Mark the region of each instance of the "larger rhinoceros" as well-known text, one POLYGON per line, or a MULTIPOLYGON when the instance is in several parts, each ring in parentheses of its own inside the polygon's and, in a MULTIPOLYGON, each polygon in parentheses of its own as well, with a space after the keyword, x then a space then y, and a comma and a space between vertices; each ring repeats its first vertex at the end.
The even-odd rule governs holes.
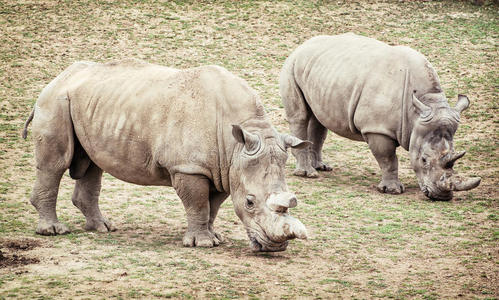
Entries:
POLYGON ((246 228, 253 251, 283 251, 291 238, 306 238, 306 229, 302 223, 288 214, 287 209, 297 205, 297 198, 287 188, 284 169, 287 158, 286 148, 302 148, 309 143, 288 135, 279 134, 269 122, 257 94, 246 82, 220 67, 208 66, 179 70, 134 60, 126 60, 107 64, 79 62, 70 66, 44 88, 24 129, 23 136, 26 137, 28 123, 33 120, 33 137, 35 142, 36 180, 30 201, 39 212, 40 219, 36 232, 43 235, 65 234, 69 229, 57 220, 56 201, 61 176, 69 168, 69 175, 76 180, 72 201, 86 217, 86 230, 111 231, 115 228, 101 214, 98 203, 103 170, 119 179, 141 185, 173 186, 185 208, 188 226, 182 245, 210 247, 218 245, 223 238, 212 227, 221 203, 231 194, 236 213, 246 228))
POLYGON ((295 175, 317 177, 317 170, 332 170, 322 160, 321 151, 328 129, 341 136, 354 140, 367 142, 382 171, 382 178, 378 191, 397 194, 405 190, 398 178, 398 162, 395 151, 399 145, 409 151, 411 164, 417 176, 421 190, 429 198, 447 200, 452 198, 452 191, 469 190, 479 185, 480 178, 461 179, 453 175, 452 168, 455 161, 463 156, 465 152, 455 153, 453 147, 453 136, 457 129, 461 112, 469 106, 468 97, 460 95, 454 109, 449 106, 434 69, 423 55, 409 47, 388 45, 374 39, 348 33, 335 36, 318 36, 310 39, 298 47, 285 61, 280 77, 280 91, 292 133, 298 138, 310 140, 314 145, 293 152, 297 159, 295 175))

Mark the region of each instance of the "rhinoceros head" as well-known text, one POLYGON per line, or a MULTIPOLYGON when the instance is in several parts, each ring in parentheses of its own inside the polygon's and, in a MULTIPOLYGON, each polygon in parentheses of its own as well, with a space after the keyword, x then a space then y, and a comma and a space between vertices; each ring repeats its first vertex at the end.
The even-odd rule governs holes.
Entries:
POLYGON ((453 108, 449 107, 442 92, 436 94, 427 94, 423 96, 426 103, 435 103, 436 105, 429 106, 423 103, 413 94, 412 103, 419 115, 414 124, 410 142, 409 149, 411 164, 418 178, 419 184, 422 191, 425 195, 431 199, 440 200, 451 200, 453 191, 460 191, 472 189, 478 186, 481 179, 478 177, 474 178, 462 179, 453 174, 453 166, 457 159, 461 158, 466 152, 455 152, 453 146, 453 137, 457 129, 460 117, 460 113, 468 107, 470 102, 467 97, 463 95, 459 95, 457 105, 453 108))
POLYGON ((231 195, 236 213, 245 226, 250 242, 250 246, 253 251, 282 251, 286 249, 289 239, 299 238, 307 239, 307 232, 305 226, 298 220, 288 215, 288 209, 297 206, 297 200, 295 195, 289 191, 285 182, 285 165, 287 158, 287 147, 298 148, 307 146, 310 142, 301 140, 293 136, 279 134, 272 128, 250 132, 243 129, 238 125, 233 125, 232 133, 238 144, 235 150, 230 171, 230 181, 231 195))

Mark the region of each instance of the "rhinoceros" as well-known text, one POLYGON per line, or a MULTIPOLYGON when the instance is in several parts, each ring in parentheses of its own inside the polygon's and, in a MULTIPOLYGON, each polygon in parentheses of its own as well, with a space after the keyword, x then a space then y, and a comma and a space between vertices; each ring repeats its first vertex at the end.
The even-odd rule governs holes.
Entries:
POLYGON ((425 195, 432 199, 448 200, 452 198, 452 192, 472 189, 479 185, 480 178, 461 178, 453 174, 452 164, 466 152, 454 152, 453 137, 457 129, 461 112, 470 106, 467 96, 459 95, 456 106, 451 108, 441 87, 438 76, 429 61, 420 53, 406 46, 391 46, 371 38, 346 33, 334 36, 316 36, 303 43, 286 59, 280 74, 280 92, 292 134, 301 139, 309 139, 314 145, 301 149, 291 150, 298 160, 294 174, 299 176, 318 177, 317 170, 330 171, 330 167, 322 161, 321 151, 328 129, 341 136, 354 140, 367 142, 382 171, 382 179, 377 188, 380 192, 398 194, 404 192, 404 187, 398 179, 398 161, 395 149, 400 146, 409 151, 411 164, 417 176, 420 188, 425 195))
POLYGON ((27 127, 32 119, 33 125, 32 134, 35 144, 36 180, 30 201, 38 211, 40 217, 36 232, 45 236, 68 233, 68 227, 58 221, 56 213, 56 200, 62 175, 68 168, 70 177, 76 180, 72 201, 86 217, 85 230, 113 231, 115 227, 101 213, 98 204, 103 170, 123 181, 140 185, 172 186, 182 201, 187 215, 187 229, 182 241, 184 246, 212 247, 218 245, 223 239, 213 226, 220 205, 230 194, 237 215, 245 226, 252 251, 284 251, 290 239, 307 237, 306 229, 302 223, 288 214, 288 209, 297 206, 296 196, 288 190, 285 180, 285 163, 287 159, 287 148, 302 148, 310 143, 292 136, 278 133, 270 123, 257 94, 244 80, 217 66, 205 66, 182 70, 170 68, 133 59, 107 63, 77 62, 67 68, 43 89, 24 128, 23 137, 27 136, 27 127))

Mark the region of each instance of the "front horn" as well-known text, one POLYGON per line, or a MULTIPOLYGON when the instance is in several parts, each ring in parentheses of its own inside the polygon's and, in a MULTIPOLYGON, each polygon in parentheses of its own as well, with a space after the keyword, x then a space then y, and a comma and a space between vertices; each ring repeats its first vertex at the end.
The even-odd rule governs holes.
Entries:
POLYGON ((452 180, 453 191, 463 191, 470 190, 477 187, 480 183, 482 178, 478 177, 474 177, 466 179, 464 179, 457 177, 453 177, 452 180))

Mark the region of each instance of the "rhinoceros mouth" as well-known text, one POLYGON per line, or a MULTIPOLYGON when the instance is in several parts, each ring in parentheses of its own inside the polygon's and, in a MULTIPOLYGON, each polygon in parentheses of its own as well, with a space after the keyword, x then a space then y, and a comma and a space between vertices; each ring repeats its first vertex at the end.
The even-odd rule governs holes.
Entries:
POLYGON ((280 242, 272 242, 263 232, 264 238, 259 232, 252 230, 247 230, 250 241, 250 247, 253 252, 277 252, 286 250, 288 245, 288 241, 280 242))
POLYGON ((426 196, 432 200, 441 201, 447 201, 451 200, 453 195, 452 191, 442 191, 438 189, 434 190, 424 185, 421 189, 425 196, 426 196))

